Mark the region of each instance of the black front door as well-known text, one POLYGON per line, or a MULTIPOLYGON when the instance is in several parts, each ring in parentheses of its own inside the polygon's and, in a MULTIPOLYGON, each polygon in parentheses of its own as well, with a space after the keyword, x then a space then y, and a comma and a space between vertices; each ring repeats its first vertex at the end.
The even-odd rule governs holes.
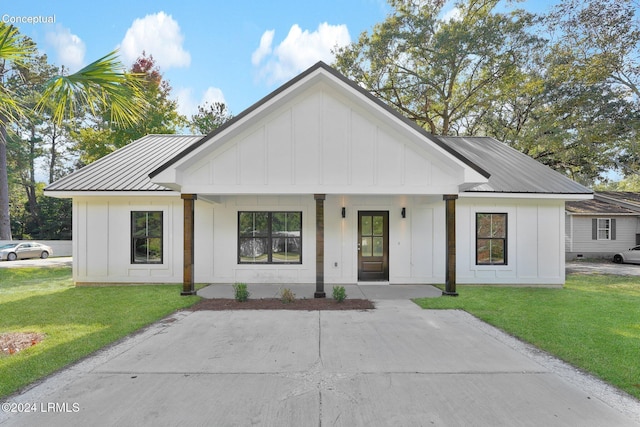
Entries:
POLYGON ((389 281, 388 251, 389 249, 388 238, 389 232, 388 217, 388 211, 358 211, 358 281, 389 281))

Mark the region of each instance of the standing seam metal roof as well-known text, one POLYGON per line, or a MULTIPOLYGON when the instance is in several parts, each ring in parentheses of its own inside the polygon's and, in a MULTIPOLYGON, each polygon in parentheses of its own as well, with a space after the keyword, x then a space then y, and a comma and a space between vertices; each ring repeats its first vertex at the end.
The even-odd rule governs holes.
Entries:
POLYGON ((151 182, 148 173, 201 139, 203 136, 185 135, 148 135, 123 147, 87 166, 47 186, 45 191, 171 191, 165 187, 151 182))
POLYGON ((466 192, 523 193, 570 194, 593 194, 592 190, 572 180, 502 142, 490 137, 451 137, 439 136, 438 138, 450 147, 491 174, 486 184, 475 185, 460 190, 466 192))

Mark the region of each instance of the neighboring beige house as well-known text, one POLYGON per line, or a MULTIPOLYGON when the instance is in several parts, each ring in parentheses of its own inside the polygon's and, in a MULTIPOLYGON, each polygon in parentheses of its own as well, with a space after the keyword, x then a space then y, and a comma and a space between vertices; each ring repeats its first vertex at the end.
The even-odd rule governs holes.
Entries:
POLYGON ((563 284, 565 279, 565 201, 591 199, 593 192, 504 144, 490 138, 438 137, 431 135, 323 63, 318 63, 207 136, 149 135, 46 187, 47 196, 73 198, 74 280, 78 283, 121 283, 182 282, 186 293, 192 292, 192 283, 316 283, 317 294, 323 294, 324 283, 343 284, 372 281, 393 284, 447 284, 447 290, 456 283, 512 284, 563 284))
POLYGON ((566 202, 566 219, 565 223, 566 259, 593 258, 604 258, 611 259, 615 253, 627 250, 640 244, 640 194, 633 192, 595 192, 593 200, 566 202))

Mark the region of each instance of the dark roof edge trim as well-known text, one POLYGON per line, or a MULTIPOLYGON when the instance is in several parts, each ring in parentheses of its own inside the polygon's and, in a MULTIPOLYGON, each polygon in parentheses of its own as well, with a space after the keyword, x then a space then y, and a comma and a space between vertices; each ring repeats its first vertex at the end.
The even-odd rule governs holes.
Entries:
POLYGON ((321 60, 314 65, 278 88, 240 113, 240 114, 208 134, 153 171, 148 175, 151 179, 168 168, 173 164, 183 158, 219 133, 230 127, 269 101, 287 90, 319 69, 323 69, 385 110, 428 139, 439 147, 477 172, 487 179, 491 176, 491 174, 439 139, 437 137, 404 116, 399 112, 388 105, 363 88, 358 85, 321 60))

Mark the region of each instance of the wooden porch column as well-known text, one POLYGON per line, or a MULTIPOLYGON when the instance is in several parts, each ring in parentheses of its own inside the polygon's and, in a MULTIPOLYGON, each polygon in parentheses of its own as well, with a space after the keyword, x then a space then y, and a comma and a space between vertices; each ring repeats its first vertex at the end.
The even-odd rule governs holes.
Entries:
POLYGON ((326 294, 324 290, 324 201, 327 195, 323 194, 314 194, 314 198, 316 202, 316 290, 314 294, 314 298, 325 298, 326 294))
POLYGON ((181 197, 183 200, 183 216, 184 220, 183 235, 184 243, 183 250, 184 254, 183 259, 183 289, 180 295, 195 295, 194 276, 193 272, 194 268, 194 217, 196 194, 182 194, 181 197))
POLYGON ((442 293, 443 295, 454 296, 458 296, 456 289, 456 200, 459 195, 444 195, 443 199, 445 203, 446 233, 446 264, 445 289, 442 293))

